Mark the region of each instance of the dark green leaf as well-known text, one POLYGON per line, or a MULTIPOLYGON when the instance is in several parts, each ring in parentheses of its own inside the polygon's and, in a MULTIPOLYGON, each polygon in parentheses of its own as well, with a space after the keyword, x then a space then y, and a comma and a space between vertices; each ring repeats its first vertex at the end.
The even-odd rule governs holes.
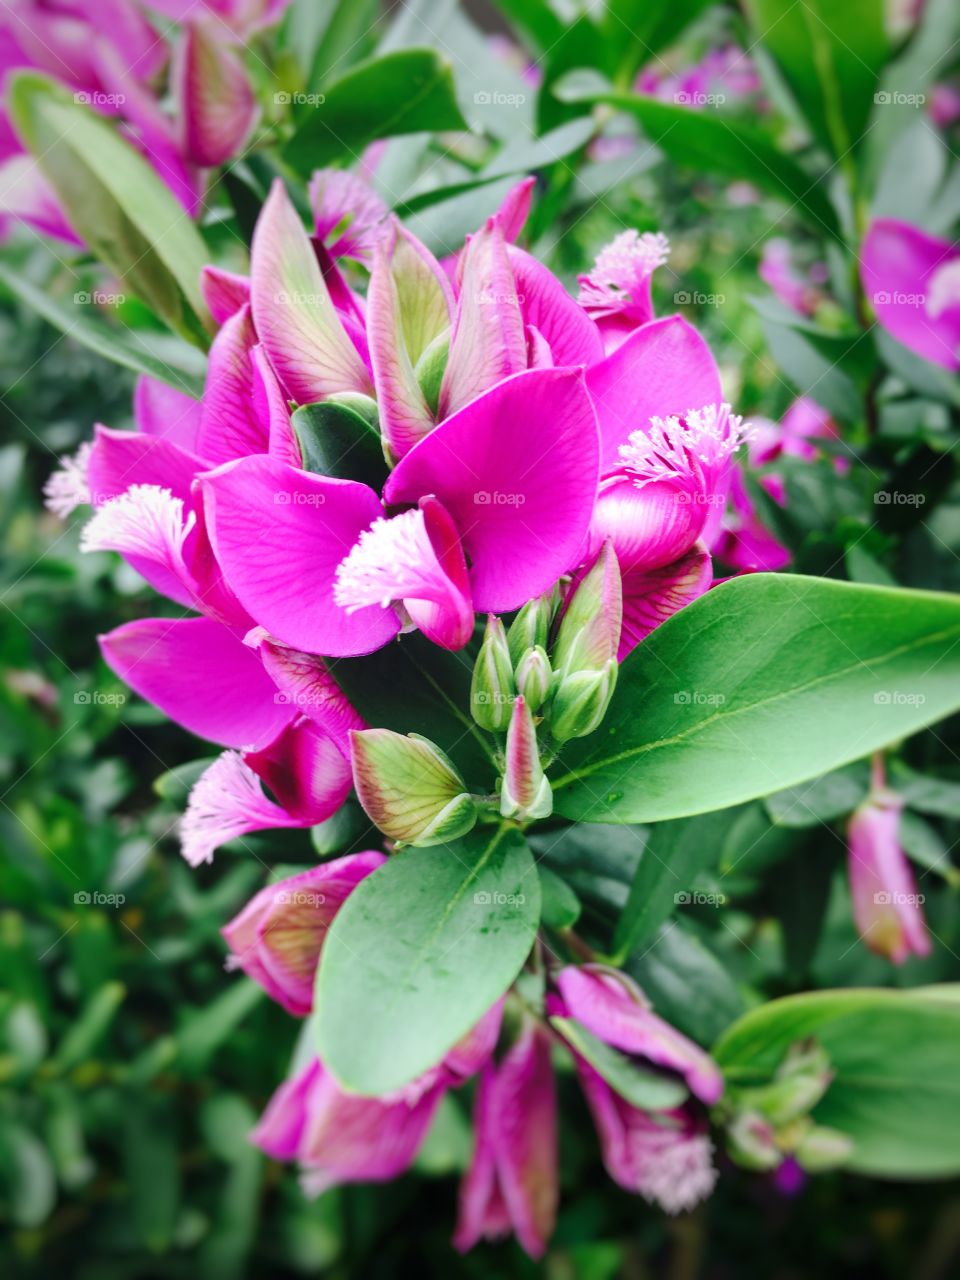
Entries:
POLYGON ((362 63, 324 89, 323 100, 304 118, 284 149, 284 159, 305 178, 315 169, 342 157, 352 161, 370 141, 408 133, 467 129, 457 104, 450 65, 439 53, 430 49, 400 50, 362 63))
POLYGON ((575 924, 581 913, 581 905, 575 893, 563 878, 541 863, 538 867, 541 892, 541 913, 544 924, 553 928, 562 929, 570 928, 575 924))
POLYGON ((665 925, 652 943, 634 954, 624 967, 636 981, 653 1004, 655 1012, 699 1043, 709 1044, 743 1012, 744 1003, 733 979, 713 953, 689 930, 675 921, 665 925))
POLYGON ((368 397, 357 397, 357 406, 330 401, 299 407, 292 416, 292 424, 301 449, 303 469, 319 474, 363 482, 380 489, 387 475, 374 403, 370 401, 372 416, 362 403, 368 397))
POLYGON ((912 733, 960 708, 960 600, 943 594, 893 590, 790 575, 756 574, 727 581, 672 617, 637 648, 622 665, 617 690, 601 731, 565 751, 566 771, 552 779, 556 811, 569 819, 629 823, 664 820, 731 806, 819 776, 912 733))

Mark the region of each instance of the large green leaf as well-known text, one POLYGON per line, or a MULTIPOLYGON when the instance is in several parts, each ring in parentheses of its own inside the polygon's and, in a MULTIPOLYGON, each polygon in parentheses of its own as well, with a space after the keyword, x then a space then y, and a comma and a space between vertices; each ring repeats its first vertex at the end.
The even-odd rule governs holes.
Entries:
POLYGON ((750 1011, 722 1036, 712 1053, 731 1083, 753 1084, 767 1081, 793 1042, 812 1035, 825 1047, 836 1075, 815 1114, 817 1121, 848 1134, 856 1144, 849 1167, 860 1172, 879 1176, 928 1177, 960 1173, 960 1010, 949 987, 943 994, 933 988, 920 992, 856 989, 817 992, 779 999, 750 1011))
POLYGON ((129 336, 121 335, 94 317, 88 318, 71 311, 31 281, 0 261, 0 282, 50 324, 104 358, 140 374, 151 376, 197 398, 202 395, 204 361, 201 354, 172 335, 155 335, 131 332, 129 336), (161 336, 162 344, 155 341, 152 350, 148 343, 161 336))
POLYGON ((861 139, 874 102, 874 92, 890 48, 884 25, 885 9, 884 0, 802 0, 745 0, 745 8, 758 36, 776 60, 815 136, 839 158, 844 157, 861 139))
POLYGON ((372 140, 417 132, 467 129, 467 125, 457 104, 450 65, 438 52, 428 49, 404 49, 363 63, 326 87, 322 99, 303 119, 284 149, 284 159, 305 178, 315 169, 339 158, 354 159, 372 140))
POLYGON ((643 63, 651 60, 659 51, 672 44, 687 26, 707 7, 711 0, 673 0, 668 4, 656 4, 646 0, 607 0, 600 22, 605 35, 617 47, 623 49, 621 64, 621 81, 629 79, 632 73, 643 63))
POLYGON ((728 118, 720 112, 709 112, 658 101, 653 98, 621 92, 577 88, 577 80, 571 79, 554 87, 554 91, 562 100, 570 102, 604 102, 635 117, 649 140, 664 151, 672 160, 696 171, 747 180, 796 209, 819 232, 839 236, 837 216, 823 188, 790 157, 782 152, 767 133, 758 127, 728 118))
POLYGON ((454 844, 406 851, 394 857, 360 884, 337 915, 324 946, 316 987, 318 1046, 321 1057, 346 1088, 364 1094, 379 1094, 398 1089, 432 1066, 467 1033, 516 978, 532 946, 540 915, 539 881, 529 848, 516 828, 478 830, 454 844))
POLYGON ((566 769, 553 779, 556 812, 570 819, 630 823, 660 821, 731 806, 811 779, 900 739, 960 708, 960 598, 797 576, 757 574, 729 580, 671 618, 636 649, 621 667, 617 691, 601 731, 564 750, 566 769))
POLYGON ((72 225, 96 257, 176 331, 198 345, 206 345, 205 329, 213 327, 200 290, 200 273, 209 256, 196 226, 148 161, 118 133, 113 124, 78 101, 58 82, 31 71, 17 72, 9 84, 7 102, 19 134, 55 190, 72 225))

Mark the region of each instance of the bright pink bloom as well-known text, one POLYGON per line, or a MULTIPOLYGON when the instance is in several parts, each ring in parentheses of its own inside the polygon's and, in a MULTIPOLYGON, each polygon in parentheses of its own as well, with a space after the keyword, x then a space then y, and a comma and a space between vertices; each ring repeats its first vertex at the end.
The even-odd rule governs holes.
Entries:
POLYGON ((359 882, 387 860, 381 852, 368 851, 336 859, 273 883, 260 890, 222 931, 229 947, 228 968, 240 968, 293 1015, 306 1016, 312 1009, 315 974, 326 933, 337 911, 359 882))
POLYGON ((813 316, 825 298, 821 286, 825 279, 825 266, 821 263, 814 264, 805 275, 800 274, 794 264, 792 248, 789 241, 779 236, 765 241, 758 269, 758 275, 785 305, 803 315, 813 316))
POLYGON ((901 846, 898 831, 904 804, 903 798, 885 786, 882 761, 874 764, 874 780, 870 795, 851 817, 848 825, 849 879, 855 922, 863 942, 871 950, 885 956, 894 964, 901 964, 912 954, 923 956, 930 954, 931 946, 925 923, 922 905, 923 897, 918 893, 911 865, 901 846))
POLYGON ((386 643, 403 625, 394 603, 439 643, 458 648, 469 638, 472 610, 498 612, 513 609, 546 590, 579 558, 595 496, 597 439, 593 412, 578 370, 546 369, 523 372, 495 386, 439 425, 404 456, 386 483, 383 498, 391 506, 411 504, 411 510, 386 520, 377 495, 365 485, 308 474, 264 457, 247 457, 205 475, 200 480, 216 555, 232 588, 253 617, 281 641, 307 651, 339 657, 368 652, 386 643), (502 448, 503 424, 524 421, 508 452, 502 448))
POLYGON ((461 1184, 459 1219, 453 1245, 463 1253, 482 1239, 497 1239, 513 1231, 528 1254, 535 1259, 542 1257, 554 1226, 558 1196, 558 1163, 555 1083, 550 1058, 551 1039, 545 1027, 526 1017, 518 1038, 499 1063, 487 1062, 478 1085, 474 1113, 475 1144, 471 1165, 461 1184))
POLYGON ((653 319, 651 283, 653 272, 667 261, 670 244, 662 233, 647 232, 642 235, 632 228, 621 233, 600 251, 590 272, 578 277, 580 286, 579 301, 584 310, 595 320, 602 335, 608 353, 621 343, 634 329, 653 319))
POLYGON ((951 371, 960 370, 960 245, 931 236, 914 226, 894 219, 878 219, 871 224, 861 250, 860 267, 863 289, 876 314, 878 323, 907 348, 924 358, 951 371))

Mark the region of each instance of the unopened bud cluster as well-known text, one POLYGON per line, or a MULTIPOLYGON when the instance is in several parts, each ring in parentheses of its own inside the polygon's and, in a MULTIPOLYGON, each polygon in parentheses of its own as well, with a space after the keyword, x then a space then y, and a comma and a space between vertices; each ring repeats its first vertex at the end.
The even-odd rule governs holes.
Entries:
POLYGON ((552 809, 552 794, 544 769, 563 742, 592 733, 602 722, 615 688, 618 669, 617 658, 622 620, 622 597, 619 565, 611 545, 606 545, 589 571, 570 588, 562 604, 556 591, 528 602, 516 615, 507 632, 499 618, 490 616, 472 678, 471 705, 475 721, 490 732, 506 734, 503 775, 500 786, 500 808, 502 816, 527 819, 547 817, 552 809))
POLYGON ((807 1172, 816 1173, 842 1166, 852 1153, 852 1142, 845 1134, 814 1122, 810 1113, 827 1091, 834 1075, 827 1056, 820 1046, 808 1041, 793 1045, 769 1084, 729 1091, 723 1105, 727 1112, 727 1152, 742 1167, 759 1171, 774 1171, 789 1155, 807 1172))

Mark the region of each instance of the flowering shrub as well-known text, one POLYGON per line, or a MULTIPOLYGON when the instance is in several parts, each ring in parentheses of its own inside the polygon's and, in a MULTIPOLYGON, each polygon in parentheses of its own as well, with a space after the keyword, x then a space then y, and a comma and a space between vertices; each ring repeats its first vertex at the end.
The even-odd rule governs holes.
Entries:
POLYGON ((614 1185, 670 1217, 752 1184, 789 1198, 827 1172, 930 1179, 958 1173, 954 1071, 960 1047, 947 903, 957 881, 943 836, 917 814, 955 821, 960 809, 937 723, 958 710, 960 610, 939 567, 915 571, 934 539, 953 554, 950 518, 926 522, 927 495, 949 513, 958 352, 958 249, 932 214, 907 222, 867 163, 869 100, 896 48, 877 2, 857 18, 820 13, 828 53, 786 5, 749 0, 750 41, 733 31, 658 68, 648 61, 682 36, 691 12, 625 17, 614 4, 566 29, 550 8, 486 55, 515 88, 465 95, 430 39, 411 45, 399 18, 384 52, 343 70, 295 48, 307 20, 300 5, 150 6, 172 21, 162 41, 139 6, 118 5, 114 21, 36 4, 10 13, 6 89, 11 135, 6 211, 41 233, 86 246, 144 311, 73 323, 22 274, 3 268, 3 279, 57 323, 136 372, 131 429, 99 422, 44 482, 48 510, 64 519, 85 508, 77 547, 127 587, 98 646, 109 671, 161 717, 221 750, 161 779, 190 875, 220 877, 235 854, 257 863, 216 919, 229 999, 274 1001, 290 1067, 257 1080, 258 1120, 226 1130, 275 1161, 295 1165, 304 1196, 399 1178, 459 1124, 459 1194, 448 1232, 458 1252, 511 1235, 532 1260, 548 1255, 570 1191, 560 1171, 591 1117, 590 1149, 614 1185), (548 242, 579 216, 562 171, 589 177, 640 149, 643 135, 666 154, 665 184, 690 165, 735 184, 712 195, 745 211, 772 197, 806 225, 803 247, 764 227, 751 246, 768 357, 758 371, 736 350, 719 265, 701 291, 682 222, 616 213, 611 235, 579 243, 573 271, 548 242), (537 136, 512 160, 511 126, 484 117, 490 107, 518 108, 538 96, 537 136), (428 142, 404 191, 396 174, 415 139, 432 131, 446 140, 439 184, 428 142), (250 63, 255 32, 278 91, 261 103, 250 63), (781 95, 791 96, 801 140, 777 125, 781 95), (836 202, 821 177, 836 164, 848 189, 836 202), (944 894, 928 907, 925 878, 941 874, 944 894), (587 1107, 560 1105, 574 1079, 587 1107))

